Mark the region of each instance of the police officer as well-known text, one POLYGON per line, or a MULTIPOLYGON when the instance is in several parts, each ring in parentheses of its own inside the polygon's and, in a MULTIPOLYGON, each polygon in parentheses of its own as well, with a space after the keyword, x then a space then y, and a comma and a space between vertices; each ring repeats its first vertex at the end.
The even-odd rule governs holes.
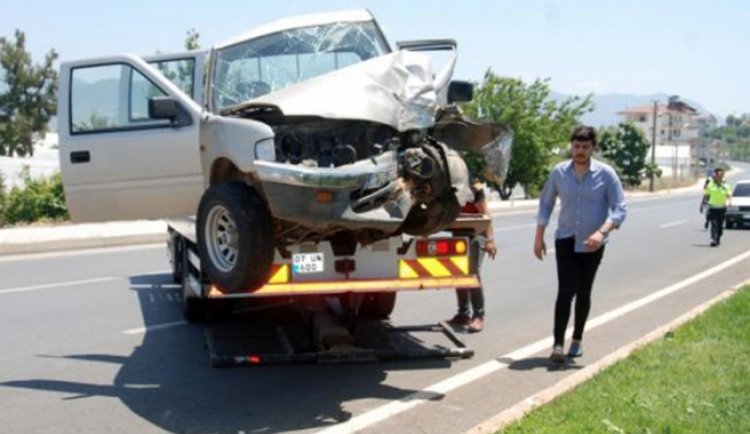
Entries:
POLYGON ((710 222, 711 230, 711 241, 710 245, 714 247, 719 245, 722 234, 726 212, 727 203, 731 196, 731 188, 724 180, 724 170, 720 168, 715 168, 713 174, 713 178, 704 189, 704 193, 699 210, 703 213, 704 207, 708 206, 708 218, 710 222))

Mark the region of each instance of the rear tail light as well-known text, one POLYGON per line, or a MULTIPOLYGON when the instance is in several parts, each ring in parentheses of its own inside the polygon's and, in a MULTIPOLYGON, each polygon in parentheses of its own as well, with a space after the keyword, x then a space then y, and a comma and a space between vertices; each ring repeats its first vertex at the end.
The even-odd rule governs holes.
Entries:
POLYGON ((465 255, 467 251, 467 243, 465 239, 459 238, 432 238, 430 239, 423 239, 417 240, 416 247, 417 256, 421 257, 428 256, 448 256, 465 255))

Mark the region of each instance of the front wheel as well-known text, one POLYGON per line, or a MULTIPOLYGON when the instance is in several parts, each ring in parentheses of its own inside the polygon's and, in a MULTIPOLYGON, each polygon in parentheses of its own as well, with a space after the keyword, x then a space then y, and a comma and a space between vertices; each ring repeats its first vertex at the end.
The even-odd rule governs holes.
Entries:
POLYGON ((274 246, 270 212, 265 202, 257 192, 245 184, 237 183, 225 183, 212 186, 204 193, 199 206, 197 218, 197 239, 202 264, 208 277, 224 292, 239 292, 257 289, 266 282, 272 265, 274 246))

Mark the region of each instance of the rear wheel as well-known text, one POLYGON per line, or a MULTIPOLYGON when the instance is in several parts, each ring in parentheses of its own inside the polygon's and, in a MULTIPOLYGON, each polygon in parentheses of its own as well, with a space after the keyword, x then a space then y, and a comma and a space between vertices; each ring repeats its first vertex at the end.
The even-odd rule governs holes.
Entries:
POLYGON ((270 213, 265 202, 256 191, 242 183, 225 183, 212 186, 204 193, 198 210, 197 225, 197 236, 201 262, 208 277, 225 292, 238 292, 256 289, 266 282, 273 260, 273 238, 270 213))
POLYGON ((395 306, 396 298, 396 292, 380 292, 378 293, 372 293, 364 294, 362 302, 359 311, 359 316, 363 318, 372 319, 388 319, 390 316, 395 306))

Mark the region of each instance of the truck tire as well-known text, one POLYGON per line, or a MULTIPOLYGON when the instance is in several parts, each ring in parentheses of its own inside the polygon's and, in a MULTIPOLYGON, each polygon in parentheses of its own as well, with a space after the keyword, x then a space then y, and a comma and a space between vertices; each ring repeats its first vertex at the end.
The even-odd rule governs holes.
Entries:
POLYGON ((197 239, 202 267, 209 278, 222 292, 231 293, 251 291, 263 285, 268 279, 273 259, 274 246, 270 212, 265 202, 257 192, 245 184, 233 182, 218 184, 210 187, 203 195, 198 209, 197 220, 197 239))
POLYGON ((394 309, 396 300, 397 292, 381 292, 377 293, 373 293, 365 294, 359 310, 359 317, 367 319, 380 319, 378 320, 388 319, 394 309))

